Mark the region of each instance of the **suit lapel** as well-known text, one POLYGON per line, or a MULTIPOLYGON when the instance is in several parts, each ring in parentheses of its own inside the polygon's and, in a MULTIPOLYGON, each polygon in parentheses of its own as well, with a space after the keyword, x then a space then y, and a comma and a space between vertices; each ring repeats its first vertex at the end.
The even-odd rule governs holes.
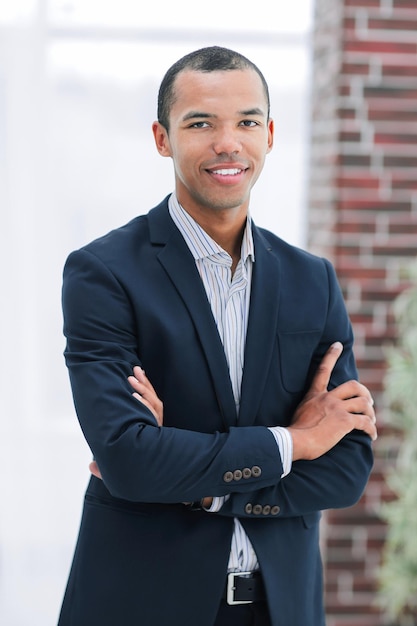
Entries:
POLYGON ((255 226, 253 232, 255 248, 255 261, 253 269, 251 297, 245 352, 244 368, 241 391, 241 400, 238 424, 242 426, 247 426, 253 424, 263 395, 277 331, 277 322, 278 318, 280 270, 279 261, 272 254, 272 248, 255 226))
POLYGON ((223 421, 226 428, 236 424, 236 410, 229 373, 224 351, 204 288, 193 258, 183 238, 171 219, 167 210, 161 206, 150 212, 149 217, 151 243, 162 245, 158 254, 158 258, 183 301, 192 319, 210 371, 217 398, 221 411, 223 421))

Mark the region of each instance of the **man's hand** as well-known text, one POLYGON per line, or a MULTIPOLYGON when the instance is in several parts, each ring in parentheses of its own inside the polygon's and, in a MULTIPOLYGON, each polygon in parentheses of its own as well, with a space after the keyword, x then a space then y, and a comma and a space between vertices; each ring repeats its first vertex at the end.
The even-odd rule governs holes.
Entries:
MULTIPOLYGON (((135 366, 133 370, 133 375, 129 376, 128 380, 133 389, 135 390, 132 395, 139 401, 142 402, 151 411, 160 427, 163 425, 163 404, 157 395, 152 385, 140 366, 135 366)), ((89 465, 90 472, 97 478, 102 479, 102 475, 96 462, 92 461, 89 465)))
POLYGON ((157 395, 153 387, 142 368, 136 365, 133 370, 133 375, 129 376, 128 380, 130 384, 135 391, 132 395, 146 406, 153 414, 159 426, 163 426, 163 404, 157 395))
POLYGON ((289 429, 293 439, 293 460, 313 460, 327 452, 346 435, 355 429, 364 430, 374 441, 377 436, 375 415, 373 407, 373 400, 367 388, 355 380, 347 382, 328 392, 328 387, 332 371, 343 350, 343 346, 339 341, 331 346, 324 356, 319 367, 308 392, 296 411, 289 429))

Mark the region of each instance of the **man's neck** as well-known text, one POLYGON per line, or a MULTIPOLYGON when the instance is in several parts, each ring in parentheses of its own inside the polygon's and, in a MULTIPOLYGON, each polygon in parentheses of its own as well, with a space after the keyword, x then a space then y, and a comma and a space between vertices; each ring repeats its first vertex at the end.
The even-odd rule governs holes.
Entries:
POLYGON ((243 236, 247 221, 247 210, 241 207, 220 210, 211 210, 202 208, 200 211, 191 210, 181 204, 182 207, 199 225, 214 241, 230 255, 233 261, 232 268, 235 268, 241 256, 241 249, 243 236))

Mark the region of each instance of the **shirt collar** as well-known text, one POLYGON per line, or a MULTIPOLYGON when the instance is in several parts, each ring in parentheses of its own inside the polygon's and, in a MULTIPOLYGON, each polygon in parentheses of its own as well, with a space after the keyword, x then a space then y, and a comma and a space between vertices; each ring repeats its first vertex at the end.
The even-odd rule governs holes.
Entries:
MULTIPOLYGON (((171 217, 184 238, 195 260, 207 258, 214 255, 224 254, 225 252, 221 246, 214 241, 180 204, 174 191, 170 197, 168 202, 168 206, 171 217)), ((251 216, 248 214, 245 230, 243 236, 241 250, 241 258, 244 264, 249 257, 252 262, 255 260, 254 247, 251 224, 251 216)))

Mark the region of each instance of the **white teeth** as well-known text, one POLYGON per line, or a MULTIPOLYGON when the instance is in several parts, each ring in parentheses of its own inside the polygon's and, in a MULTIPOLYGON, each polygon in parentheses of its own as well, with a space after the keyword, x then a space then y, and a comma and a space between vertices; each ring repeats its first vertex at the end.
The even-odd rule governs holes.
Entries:
POLYGON ((239 174, 242 170, 240 169, 235 168, 231 169, 225 169, 213 170, 213 172, 211 173, 224 176, 231 175, 235 175, 239 174))

